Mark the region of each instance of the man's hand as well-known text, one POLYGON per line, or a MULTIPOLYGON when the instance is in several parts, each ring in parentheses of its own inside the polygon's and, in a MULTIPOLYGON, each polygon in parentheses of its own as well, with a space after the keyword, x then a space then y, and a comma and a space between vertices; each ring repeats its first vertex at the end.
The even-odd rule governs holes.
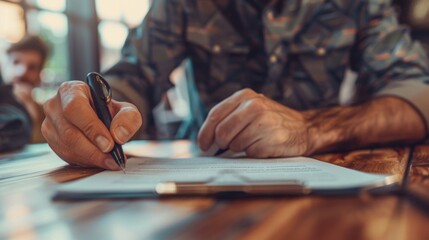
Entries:
POLYGON ((113 118, 110 129, 107 129, 97 116, 91 105, 91 97, 89 87, 84 82, 78 81, 70 81, 62 84, 55 96, 44 104, 44 109, 46 117, 42 125, 42 132, 51 147, 62 159, 71 164, 88 167, 99 167, 112 170, 119 170, 119 168, 109 153, 112 149, 115 142, 122 144, 128 141, 140 127, 142 123, 141 116, 136 107, 129 103, 112 101, 110 108, 113 118))
POLYGON ((244 89, 234 94, 214 107, 210 112, 199 133, 198 140, 201 149, 205 151, 214 143, 221 149, 228 148, 235 152, 245 151, 248 157, 262 158, 307 155, 311 153, 308 128, 306 121, 302 113, 286 107, 249 89, 244 89))
POLYGON ((209 114, 200 131, 198 138, 199 144, 202 150, 206 150, 214 143, 221 149, 228 148, 233 151, 245 151, 248 156, 260 158, 271 157, 284 157, 300 155, 307 155, 330 151, 346 150, 392 144, 407 144, 416 143, 425 139, 427 132, 423 117, 408 102, 396 97, 379 97, 355 106, 342 106, 299 112, 286 107, 250 90, 243 90, 236 93, 213 108, 209 114))

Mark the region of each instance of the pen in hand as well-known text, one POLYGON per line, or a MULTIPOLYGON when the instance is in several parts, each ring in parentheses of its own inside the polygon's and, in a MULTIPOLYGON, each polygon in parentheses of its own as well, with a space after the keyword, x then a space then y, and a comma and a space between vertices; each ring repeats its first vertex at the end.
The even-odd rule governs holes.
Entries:
MULTIPOLYGON (((110 129, 112 117, 109 111, 108 104, 110 103, 112 96, 111 88, 107 82, 100 74, 94 72, 90 72, 86 78, 86 82, 89 86, 91 93, 93 104, 93 108, 95 109, 96 113, 99 118, 108 129, 110 129)), ((110 153, 115 161, 118 165, 123 171, 125 174, 125 157, 121 144, 115 143, 113 148, 110 153)))
POLYGON ((228 151, 228 148, 224 148, 226 149, 219 149, 214 153, 214 157, 215 155, 216 157, 221 155, 227 151, 228 151))

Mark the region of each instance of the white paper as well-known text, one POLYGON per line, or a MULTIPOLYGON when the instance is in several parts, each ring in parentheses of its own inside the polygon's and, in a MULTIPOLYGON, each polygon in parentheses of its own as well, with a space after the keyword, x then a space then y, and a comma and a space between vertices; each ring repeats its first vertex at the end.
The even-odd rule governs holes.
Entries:
POLYGON ((246 182, 269 181, 299 181, 309 188, 322 190, 343 189, 361 187, 385 182, 387 175, 369 174, 341 167, 309 158, 302 157, 273 159, 261 159, 202 157, 175 159, 162 158, 132 158, 127 161, 126 174, 121 171, 106 171, 71 183, 60 185, 59 193, 93 194, 104 193, 153 193, 157 183, 172 181, 176 182, 187 181, 205 181, 217 184, 246 184, 246 182))

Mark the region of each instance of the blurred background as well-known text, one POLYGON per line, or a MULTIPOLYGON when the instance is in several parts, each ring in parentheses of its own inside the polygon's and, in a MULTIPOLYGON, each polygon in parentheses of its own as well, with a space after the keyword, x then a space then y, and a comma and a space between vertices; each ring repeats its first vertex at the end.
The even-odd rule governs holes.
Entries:
POLYGON ((407 25, 411 28, 412 35, 414 39, 418 40, 424 46, 427 53, 429 54, 429 0, 392 0, 397 10, 400 22, 407 25))
MULTIPOLYGON (((42 76, 44 86, 51 86, 52 94, 61 82, 71 79, 83 79, 87 72, 105 70, 115 63, 120 57, 120 51, 130 29, 137 26, 143 19, 147 13, 153 0, 21 0, 0 0, 0 65, 4 55, 5 49, 12 43, 18 42, 26 33, 39 35, 48 43, 53 50, 42 76)), ((411 29, 413 37, 421 42, 429 54, 429 0, 393 0, 401 23, 407 24, 411 29)), ((166 121, 178 121, 186 116, 190 112, 186 110, 186 104, 178 104, 175 116, 165 116, 166 121)), ((171 102, 182 103, 179 92, 172 97, 180 100, 171 102)), ((49 97, 45 90, 39 95, 49 97)), ((177 75, 183 75, 180 71, 177 75)), ((185 92, 182 96, 187 96, 185 92)))
POLYGON ((52 78, 56 81, 62 81, 68 79, 81 79, 90 71, 97 71, 105 69, 119 59, 121 48, 128 33, 128 29, 137 26, 142 20, 149 9, 151 0, 123 0, 119 1, 115 0, 0 0, 0 53, 4 56, 4 52, 8 45, 18 41, 27 33, 40 35, 50 46, 53 50, 46 67, 44 77, 52 78))

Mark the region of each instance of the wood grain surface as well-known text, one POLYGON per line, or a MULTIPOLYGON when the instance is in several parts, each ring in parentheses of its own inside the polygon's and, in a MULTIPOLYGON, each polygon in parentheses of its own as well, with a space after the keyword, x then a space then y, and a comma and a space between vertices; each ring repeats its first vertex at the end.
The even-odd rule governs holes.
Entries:
MULTIPOLYGON (((231 199, 197 198, 96 200, 76 201, 61 201, 53 200, 55 189, 59 184, 95 174, 101 170, 72 167, 67 165, 51 152, 32 158, 9 160, 0 155, 0 239, 375 239, 429 239, 429 145, 421 145, 414 149, 407 185, 407 191, 376 196, 365 194, 353 196, 323 196, 231 199)), ((373 173, 393 174, 402 178, 406 171, 410 147, 396 147, 317 155, 317 159, 357 170, 373 173)), ((47 146, 40 145, 30 150, 42 149, 46 152, 47 146)))

